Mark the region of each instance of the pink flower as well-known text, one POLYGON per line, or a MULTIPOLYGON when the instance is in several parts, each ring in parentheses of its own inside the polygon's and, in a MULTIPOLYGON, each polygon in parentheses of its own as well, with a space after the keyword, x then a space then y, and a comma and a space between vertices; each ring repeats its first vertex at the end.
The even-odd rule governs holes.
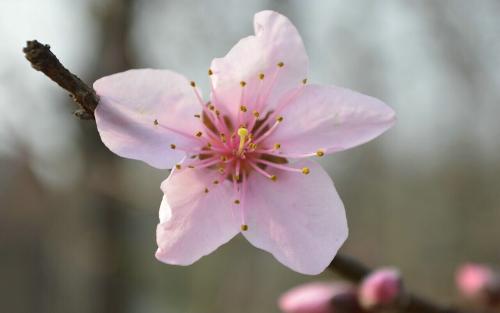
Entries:
POLYGON ((484 265, 470 263, 462 266, 457 270, 456 277, 456 282, 457 286, 464 296, 471 298, 479 298, 483 294, 484 294, 494 275, 492 270, 488 267, 484 265))
POLYGON ((402 284, 400 275, 398 270, 389 268, 376 270, 363 280, 359 287, 359 298, 362 307, 369 310, 377 308, 392 306, 399 298, 402 292, 402 284))
POLYGON ((279 306, 282 311, 286 313, 325 313, 346 312, 355 313, 360 312, 360 308, 357 299, 356 291, 354 287, 345 283, 335 283, 315 282, 298 286, 290 290, 281 296, 279 300, 279 306))
POLYGON ((157 168, 175 168, 161 185, 164 195, 160 210, 160 223, 157 229, 157 258, 164 263, 187 265, 210 253, 240 232, 255 246, 271 253, 283 264, 301 273, 316 274, 324 270, 346 238, 348 232, 344 208, 331 180, 319 164, 306 158, 319 157, 356 146, 375 138, 393 125, 395 118, 394 111, 377 99, 335 86, 306 85, 308 58, 298 32, 286 17, 270 10, 256 14, 254 24, 256 35, 244 38, 233 47, 225 57, 213 60, 209 73, 212 88, 209 101, 205 102, 195 83, 172 71, 147 69, 131 70, 102 78, 93 83, 101 102, 95 112, 97 125, 102 141, 110 150, 123 157, 141 160, 157 168))

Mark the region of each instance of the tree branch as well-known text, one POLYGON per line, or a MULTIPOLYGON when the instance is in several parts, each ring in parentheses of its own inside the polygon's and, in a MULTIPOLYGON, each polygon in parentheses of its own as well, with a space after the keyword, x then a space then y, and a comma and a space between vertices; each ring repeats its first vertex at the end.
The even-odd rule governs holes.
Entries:
MULTIPOLYGON (((442 306, 434 303, 429 300, 422 297, 406 291, 401 301, 397 305, 396 309, 398 312, 413 313, 470 313, 468 312, 462 311, 455 308, 442 306)), ((346 255, 338 254, 337 255, 328 267, 330 269, 336 272, 345 278, 353 282, 358 283, 372 271, 372 269, 351 257, 346 255)))
POLYGON ((69 92, 74 101, 78 103, 80 108, 74 113, 78 118, 89 120, 94 118, 94 112, 98 104, 99 99, 94 90, 83 82, 83 81, 63 66, 55 55, 50 50, 50 46, 42 44, 36 40, 28 41, 26 46, 23 50, 26 58, 31 64, 34 69, 42 72, 61 87, 69 92))

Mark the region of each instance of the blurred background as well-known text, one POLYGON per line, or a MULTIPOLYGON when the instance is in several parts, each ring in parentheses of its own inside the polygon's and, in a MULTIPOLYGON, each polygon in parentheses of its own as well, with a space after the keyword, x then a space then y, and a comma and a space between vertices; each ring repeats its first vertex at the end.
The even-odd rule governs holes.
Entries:
MULTIPOLYGON (((65 92, 40 73, 31 69, 22 52, 26 40, 36 39, 48 44, 65 65, 89 84, 101 76, 134 67, 169 68, 184 74, 207 90, 206 70, 212 58, 222 56, 241 38, 253 33, 252 18, 261 9, 274 9, 288 16, 300 30, 311 60, 310 81, 347 87, 381 98, 397 110, 399 123, 382 137, 359 148, 336 154, 324 161, 346 206, 351 234, 342 250, 373 266, 398 265, 411 289, 445 303, 459 301, 452 281, 455 268, 465 260, 497 264, 500 260, 500 122, 500 2, 491 0, 475 1, 285 1, 267 0, 251 1, 217 0, 210 1, 136 0, 1 0, 0 5, 0 273, 0 312, 145 313, 277 312, 276 297, 295 284, 316 279, 290 271, 267 254, 254 248, 240 236, 190 267, 163 265, 154 259, 157 213, 162 194, 158 186, 169 172, 156 170, 138 161, 122 159, 109 152, 100 141, 93 122, 80 121, 71 115, 75 107, 65 92)), ((335 276, 327 271, 319 279, 331 279, 335 276)))

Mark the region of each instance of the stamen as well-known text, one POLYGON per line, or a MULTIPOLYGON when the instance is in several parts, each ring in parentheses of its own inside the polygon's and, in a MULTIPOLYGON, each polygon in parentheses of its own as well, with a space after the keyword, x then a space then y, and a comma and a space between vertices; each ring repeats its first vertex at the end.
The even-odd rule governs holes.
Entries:
POLYGON ((176 145, 175 144, 171 144, 170 147, 171 149, 175 150, 176 149, 176 145))
POLYGON ((325 155, 325 151, 323 149, 319 149, 318 151, 317 149, 316 156, 321 157, 325 155))
MULTIPOLYGON (((280 117, 276 118, 276 121, 272 127, 268 129, 265 133, 258 137, 254 142, 257 144, 264 140, 266 138, 273 133, 277 126, 283 121, 283 117, 282 116, 278 116, 280 117)), ((259 128, 262 129, 264 128, 259 128)))
POLYGON ((266 172, 266 171, 262 169, 253 162, 249 161, 248 160, 248 164, 258 172, 264 176, 268 178, 273 181, 276 181, 278 176, 270 174, 266 172))
POLYGON ((246 224, 242 224, 240 228, 242 232, 243 231, 248 231, 248 225, 246 224))
POLYGON ((279 169, 287 171, 301 173, 306 175, 310 173, 310 169, 307 167, 299 168, 295 168, 285 165, 272 162, 262 159, 257 159, 259 160, 255 160, 255 162, 263 164, 279 169))
POLYGON ((248 109, 245 105, 241 105, 240 107, 240 111, 245 113, 246 111, 247 113, 248 109))
POLYGON ((180 164, 176 164, 175 167, 177 170, 181 170, 181 165, 180 164))
POLYGON ((274 149, 275 150, 279 150, 281 148, 281 144, 277 143, 276 144, 275 143, 273 147, 274 149))

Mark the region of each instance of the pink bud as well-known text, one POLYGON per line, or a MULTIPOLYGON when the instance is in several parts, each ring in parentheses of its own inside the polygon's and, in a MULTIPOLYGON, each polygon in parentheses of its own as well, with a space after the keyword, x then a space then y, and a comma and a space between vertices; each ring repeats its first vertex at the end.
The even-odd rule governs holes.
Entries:
POLYGON ((360 286, 358 295, 361 306, 367 310, 388 307, 395 304, 399 298, 402 292, 402 283, 399 271, 397 269, 389 268, 381 269, 375 271, 366 277, 362 282, 360 286))
POLYGON ((359 313, 359 305, 357 301, 355 288, 347 283, 333 283, 315 282, 296 287, 290 290, 281 296, 279 300, 279 306, 282 311, 286 313, 359 313))
POLYGON ((488 266, 470 263, 461 266, 457 271, 456 276, 456 284, 461 293, 467 298, 475 300, 489 300, 488 298, 494 294, 497 286, 495 274, 488 266))

